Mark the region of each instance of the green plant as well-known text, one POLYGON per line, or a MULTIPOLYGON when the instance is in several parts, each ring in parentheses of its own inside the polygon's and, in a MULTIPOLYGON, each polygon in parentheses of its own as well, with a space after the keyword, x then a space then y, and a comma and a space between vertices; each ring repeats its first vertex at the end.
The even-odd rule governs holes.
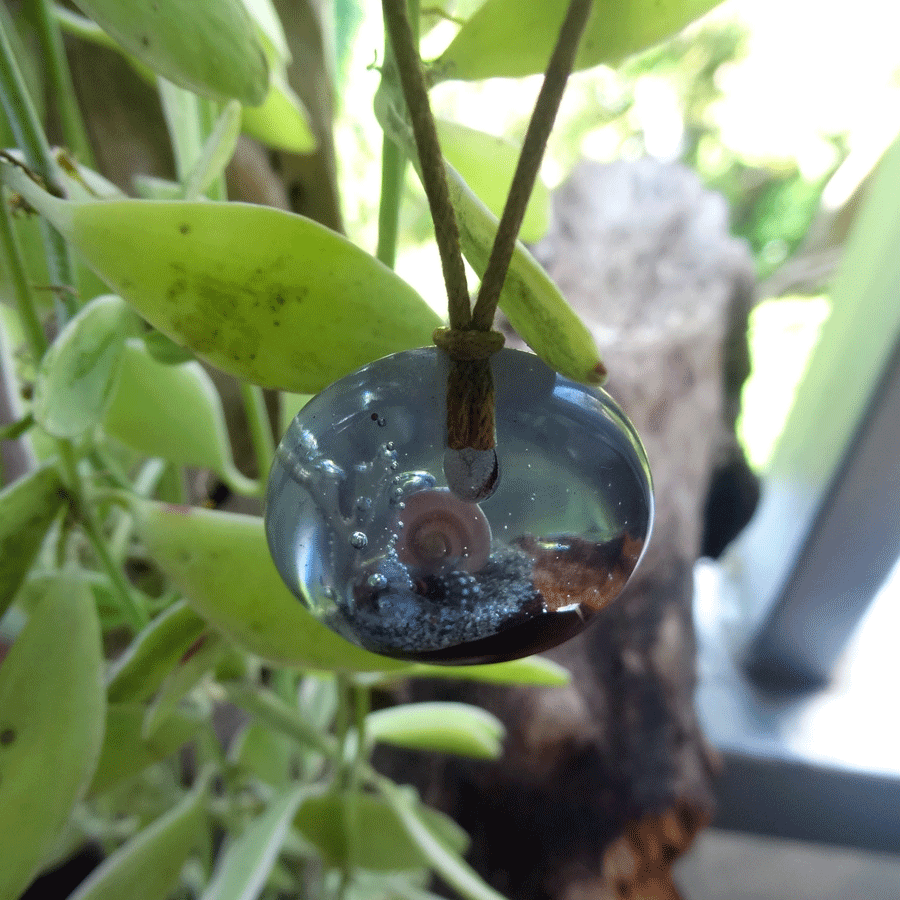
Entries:
MULTIPOLYGON (((77 891, 78 898, 200 896, 206 898, 312 896, 426 898, 430 871, 467 898, 498 898, 462 861, 467 839, 452 822, 373 770, 368 757, 375 742, 489 758, 499 755, 503 729, 491 715, 457 704, 407 705, 371 712, 371 690, 398 679, 421 676, 549 685, 565 683, 566 673, 542 658, 458 669, 401 663, 355 648, 316 622, 283 587, 268 555, 261 518, 184 505, 183 466, 209 468, 237 493, 260 498, 274 448, 261 388, 308 394, 378 356, 428 343, 440 319, 392 269, 404 159, 426 173, 441 161, 420 158, 390 48, 376 105, 386 134, 378 258, 308 219, 271 209, 227 203, 223 174, 241 128, 263 141, 303 153, 314 143, 302 106, 287 84, 288 46, 269 0, 219 0, 214 4, 167 0, 144 4, 81 0, 92 21, 40 0, 28 8, 45 52, 44 75, 53 82, 68 151, 51 151, 20 66, 15 29, 5 6, 0 8, 0 94, 17 151, 3 152, 0 173, 6 189, 0 209, 3 315, 0 319, 0 385, 30 388, 20 416, 2 431, 3 440, 26 438, 41 464, 0 492, 0 616, 13 645, 0 673, 0 900, 15 900, 34 878, 90 839, 103 843, 109 858, 77 891), (137 185, 145 199, 128 199, 94 170, 62 51, 60 28, 118 49, 157 88, 170 129, 177 181, 143 178, 137 185), (249 478, 234 465, 219 396, 193 354, 239 379, 261 477, 249 478), (246 712, 248 721, 226 756, 212 728, 212 709, 225 700, 246 712), (175 752, 191 744, 194 764, 185 767, 175 752)), ((578 380, 596 380, 602 367, 589 333, 520 243, 515 222, 507 227, 506 262, 494 267, 492 300, 475 313, 478 328, 489 328, 495 301, 546 363, 578 380)), ((532 4, 536 17, 526 46, 519 36, 519 3, 487 0, 440 59, 426 67, 427 78, 513 76, 544 70, 567 5, 556 0, 532 4)), ((596 2, 579 64, 590 65, 640 49, 714 5, 710 0, 667 0, 614 16, 618 2, 596 2)), ((486 272, 498 219, 449 165, 449 197, 460 223, 459 243, 477 273, 486 272)), ((509 162, 508 154, 487 155, 451 124, 444 126, 464 171, 468 146, 481 165, 509 162)), ((450 312, 465 319, 469 301, 463 274, 450 312)), ((531 188, 518 185, 520 214, 531 188)))

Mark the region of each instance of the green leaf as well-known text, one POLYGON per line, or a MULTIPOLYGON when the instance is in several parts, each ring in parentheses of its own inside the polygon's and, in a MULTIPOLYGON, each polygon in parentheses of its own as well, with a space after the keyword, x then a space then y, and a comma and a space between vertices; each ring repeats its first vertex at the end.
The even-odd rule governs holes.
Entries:
MULTIPOLYGON (((34 285, 48 285, 50 281, 41 233, 42 226, 39 217, 24 217, 18 216, 12 220, 17 245, 20 252, 28 283, 34 285)), ((0 265, 0 301, 15 310, 17 302, 12 274, 8 266, 0 265)), ((53 301, 52 291, 32 291, 32 295, 40 312, 52 309, 53 301)))
POLYGON ((203 681, 209 673, 214 672, 219 662, 224 656, 228 649, 221 637, 213 632, 201 637, 170 672, 146 710, 142 732, 143 737, 148 738, 173 714, 182 699, 203 681))
MULTIPOLYGON (((10 300, 10 305, 3 303, 0 307, 0 363, 4 379, 8 378, 11 384, 16 378, 34 380, 34 371, 30 360, 24 360, 21 355, 12 356, 14 352, 25 346, 25 337, 21 318, 13 305, 15 301, 14 297, 6 298, 0 295, 0 300, 10 300), (29 371, 25 377, 26 363, 29 371)), ((22 405, 17 395, 8 414, 19 417, 23 414, 22 405)), ((3 290, 2 278, 5 271, 0 264, 0 291, 3 290)))
MULTIPOLYGON (((484 4, 469 18, 443 53, 432 65, 432 80, 448 79, 477 80, 495 77, 518 77, 545 72, 568 5, 568 0, 533 0, 524 4, 514 0, 487 0, 484 4)), ((676 32, 717 5, 721 0, 595 0, 575 63, 576 70, 594 67, 603 63, 616 63, 626 56, 648 47, 676 32)))
MULTIPOLYGON (((111 628, 117 628, 128 623, 122 613, 120 598, 106 573, 81 568, 67 570, 67 578, 83 585, 89 590, 96 608, 101 627, 104 631, 111 628)), ((35 567, 28 575, 16 596, 16 606, 25 611, 33 611, 49 585, 53 583, 58 576, 58 571, 35 567)), ((131 590, 142 605, 153 603, 152 599, 132 586, 131 590)))
POLYGON ((336 752, 336 743, 333 737, 319 729, 302 715, 296 707, 292 707, 271 691, 260 686, 237 683, 224 686, 230 702, 250 713, 261 723, 288 737, 300 745, 314 750, 327 757, 334 756, 336 752))
POLYGON ((201 841, 205 826, 206 779, 202 779, 174 808, 159 818, 120 848, 93 872, 71 896, 70 900, 165 900, 176 886, 180 872, 192 849, 201 841))
POLYGON ((270 557, 262 518, 199 508, 167 506, 147 501, 137 504, 137 528, 149 555, 183 592, 187 601, 200 616, 239 645, 271 663, 321 670, 378 671, 399 671, 409 666, 405 663, 372 654, 349 643, 316 620, 285 587, 270 557))
POLYGON ((351 371, 381 356, 429 343, 439 318, 417 293, 394 272, 344 238, 311 220, 272 208, 236 203, 223 204, 130 200, 72 204, 48 195, 18 169, 3 165, 2 179, 37 209, 79 250, 86 262, 155 327, 221 369, 256 384, 301 393, 317 391, 351 371))
POLYGON ((5 613, 33 563, 49 528, 64 500, 63 486, 55 467, 44 466, 18 479, 0 492, 0 618, 5 613))
POLYGON ((138 174, 132 177, 132 182, 136 195, 142 199, 161 200, 177 200, 183 198, 184 188, 179 182, 144 174, 138 174))
MULTIPOLYGON (((521 149, 516 142, 477 130, 452 121, 438 119, 436 123, 441 149, 446 159, 459 173, 472 190, 498 220, 504 208, 521 149)), ((526 209, 519 236, 523 242, 538 242, 545 234, 549 226, 550 193, 540 177, 536 183, 526 209)))
POLYGON ((266 49, 270 70, 270 87, 265 100, 260 106, 244 106, 243 111, 243 130, 262 142, 287 152, 310 153, 316 149, 317 141, 312 129, 309 115, 303 103, 290 86, 286 69, 291 60, 291 52, 282 26, 271 0, 244 0, 248 10, 255 20, 259 28, 261 39, 266 49))
POLYGON ((242 110, 242 128, 246 133, 271 147, 293 153, 313 153, 318 143, 311 127, 309 115, 302 101, 280 72, 273 72, 269 92, 263 104, 257 107, 244 106, 242 110))
MULTIPOLYGON (((547 274, 521 242, 517 242, 498 304, 518 334, 547 365, 570 379, 587 384, 599 384, 604 380, 605 372, 593 335, 565 299, 547 274)), ((484 274, 499 224, 497 217, 481 202, 458 172, 449 163, 446 167, 451 202, 456 210, 463 253, 479 277, 484 274)))
MULTIPOLYGON (((589 384, 600 384, 606 373, 591 332, 565 300, 549 277, 521 242, 517 242, 499 301, 499 305, 519 335, 547 365, 573 380, 589 384)), ((456 213, 463 253, 479 277, 484 274, 498 227, 498 219, 473 192, 459 173, 450 164, 445 163, 450 199, 456 213)), ((411 131, 398 111, 400 107, 390 84, 384 80, 374 102, 381 128, 415 161, 417 157, 411 131)))
POLYGON ((211 882, 202 895, 201 900, 257 900, 276 861, 298 807, 310 790, 308 786, 302 785, 284 793, 274 799, 265 811, 250 824, 241 836, 226 843, 211 882))
POLYGON ((69 321, 44 357, 38 371, 33 409, 35 419, 51 435, 61 438, 74 438, 100 423, 115 391, 127 323, 131 311, 122 299, 114 295, 105 295, 94 299, 69 321))
POLYGON ((434 835, 427 825, 415 803, 404 791, 387 779, 382 779, 379 783, 380 790, 395 814, 410 842, 416 846, 423 857, 439 876, 467 900, 506 900, 490 887, 451 849, 434 835))
POLYGON ((297 702, 305 718, 321 730, 330 731, 335 719, 340 702, 339 697, 339 690, 336 679, 328 675, 307 674, 301 679, 297 692, 297 702))
MULTIPOLYGON (((155 87, 159 98, 172 152, 175 178, 183 186, 185 180, 199 159, 205 139, 209 136, 210 120, 214 114, 215 101, 211 101, 162 77, 154 77, 149 84, 155 87)), ((174 199, 184 199, 183 192, 174 199)))
MULTIPOLYGON (((303 836, 318 849, 326 863, 332 866, 350 865, 376 871, 417 869, 428 865, 428 859, 407 835, 402 823, 391 806, 372 794, 331 794, 305 799, 293 822, 303 836), (353 822, 353 831, 348 840, 347 824, 353 822)), ((442 836, 442 846, 455 848, 446 852, 463 852, 468 842, 468 837, 452 820, 440 813, 422 806, 398 789, 423 818, 422 826, 437 843, 434 831, 442 836)))
POLYGON ((291 776, 297 753, 297 748, 295 742, 279 731, 266 726, 262 721, 253 721, 237 736, 231 746, 230 759, 240 771, 245 772, 277 790, 286 790, 291 783, 291 776))
POLYGON ((246 9, 256 24, 266 48, 270 63, 275 62, 285 66, 291 62, 292 56, 284 30, 272 0, 242 0, 246 9))
MULTIPOLYGON (((277 27, 280 37, 276 35, 274 26, 266 13, 259 14, 262 6, 272 6, 267 0, 246 0, 246 5, 260 27, 258 34, 266 49, 270 67, 268 92, 261 105, 242 107, 242 130, 267 145, 290 152, 309 153, 315 150, 317 141, 311 129, 308 112, 300 99, 288 84, 285 65, 290 59, 290 53, 279 21, 277 27)), ((116 46, 102 30, 93 28, 89 21, 58 7, 55 11, 62 27, 84 39, 103 46, 116 46)), ((150 199, 178 199, 182 194, 180 186, 174 181, 163 185, 164 180, 138 174, 134 179, 137 195, 150 199)), ((142 64, 132 57, 126 57, 143 78, 152 83, 155 77, 142 64)))
MULTIPOLYGON (((422 870, 392 871, 377 872, 370 870, 356 869, 346 891, 346 900, 446 900, 446 897, 424 890, 421 885, 428 882, 428 874, 422 870)), ((333 889, 340 883, 342 873, 336 869, 326 875, 325 885, 333 889)))
POLYGON ((241 105, 236 101, 228 101, 214 124, 210 134, 203 147, 200 156, 186 180, 184 188, 184 197, 189 200, 196 200, 212 185, 214 181, 222 176, 234 153, 240 132, 241 118, 241 105))
MULTIPOLYGON (((3 425, 0 429, 0 442, 17 440, 29 431, 35 423, 32 415, 29 413, 8 424, 3 425)), ((0 342, 0 353, 5 353, 5 346, 0 342)), ((3 340, 2 332, 0 332, 0 341, 3 340)), ((0 365, 4 364, 6 360, 2 360, 0 365)), ((5 369, 6 372, 11 369, 5 369)))
POLYGON ((213 4, 192 0, 157 0, 151 3, 123 3, 119 0, 78 0, 78 6, 95 21, 128 52, 155 72, 182 87, 213 98, 226 99, 234 98, 251 105, 262 103, 268 84, 268 66, 265 52, 253 23, 241 0, 217 0, 213 4))
MULTIPOLYGON (((53 586, 59 578, 59 571, 36 566, 27 575, 16 596, 16 605, 27 615, 33 614, 42 601, 45 595, 53 586)), ((84 585, 91 593, 102 627, 102 610, 103 602, 99 598, 104 589, 110 583, 102 573, 85 569, 71 569, 66 572, 67 579, 84 585)))
POLYGON ((100 629, 92 599, 85 586, 62 575, 48 589, 0 667, 0 858, 0 898, 15 898, 27 887, 59 840, 73 805, 82 797, 96 767, 103 738, 105 699, 102 684, 102 653, 100 629))
POLYGON ((137 775, 151 765, 168 757, 196 736, 205 725, 201 718, 176 710, 147 738, 141 736, 147 708, 141 703, 112 704, 107 709, 105 736, 99 762, 88 792, 88 796, 95 796, 137 775))
POLYGON ((122 353, 119 383, 106 414, 103 427, 111 435, 133 449, 147 455, 161 457, 172 463, 212 469, 221 475, 231 488, 243 494, 255 494, 258 489, 256 482, 242 475, 234 465, 221 400, 210 377, 198 362, 188 362, 176 365, 157 362, 139 340, 128 340, 122 353))
MULTIPOLYGON (((284 860, 278 859, 273 866, 266 881, 266 898, 286 896, 297 897, 302 896, 302 877, 290 866, 284 860)), ((365 900, 376 900, 368 896, 365 900)))
POLYGON ((144 334, 142 338, 144 346, 151 357, 158 362, 168 365, 173 365, 193 361, 197 359, 191 351, 173 341, 168 337, 155 329, 151 329, 144 334))
POLYGON ((226 641, 224 645, 213 672, 213 679, 218 682, 241 680, 246 678, 256 671, 255 661, 250 659, 246 653, 238 647, 226 641))
POLYGON ((448 702, 423 702, 398 705, 371 713, 366 719, 366 735, 374 741, 410 749, 443 752, 480 758, 497 758, 501 753, 505 729, 499 719, 484 710, 464 703, 448 702))
POLYGON ((107 676, 107 698, 112 703, 120 703, 125 701, 142 702, 154 695, 168 675, 206 630, 207 624, 183 601, 178 601, 162 612, 139 633, 110 669, 107 676))
POLYGON ((441 667, 422 664, 417 664, 404 674, 409 677, 423 677, 470 680, 496 684, 517 684, 550 687, 567 685, 571 679, 569 671, 547 658, 538 655, 502 663, 467 666, 445 666, 441 667))

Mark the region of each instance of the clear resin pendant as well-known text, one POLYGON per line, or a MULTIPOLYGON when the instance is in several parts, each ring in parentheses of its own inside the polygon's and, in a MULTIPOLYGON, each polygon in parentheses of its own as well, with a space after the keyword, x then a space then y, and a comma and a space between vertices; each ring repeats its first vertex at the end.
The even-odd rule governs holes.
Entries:
POLYGON ((595 613, 619 595, 637 565, 652 529, 653 503, 649 466, 638 436, 616 403, 603 391, 564 379, 531 354, 506 348, 491 358, 496 397, 498 479, 492 495, 478 503, 459 498, 448 487, 445 464, 459 492, 459 465, 482 465, 453 455, 446 461, 445 395, 449 360, 435 347, 396 354, 377 361, 328 386, 298 413, 279 446, 267 489, 266 528, 273 559, 287 585, 317 618, 352 642, 382 655, 421 661, 462 664, 510 660, 553 647, 582 631, 595 613))

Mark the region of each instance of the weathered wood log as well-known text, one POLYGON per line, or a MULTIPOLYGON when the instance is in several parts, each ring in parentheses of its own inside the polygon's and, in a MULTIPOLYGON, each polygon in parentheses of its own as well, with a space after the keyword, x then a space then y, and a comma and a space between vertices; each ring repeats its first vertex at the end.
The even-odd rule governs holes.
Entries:
POLYGON ((691 614, 692 566, 700 551, 705 497, 723 449, 737 447, 733 434, 736 395, 747 372, 745 332, 755 277, 745 246, 729 237, 725 201, 704 189, 695 175, 681 166, 644 161, 581 165, 554 196, 554 225, 535 253, 595 334, 611 374, 608 388, 635 423, 646 445, 655 481, 656 523, 649 549, 632 583, 584 634, 549 654, 574 674, 569 688, 544 690, 413 684, 405 689, 412 698, 441 697, 477 702, 500 716, 509 728, 504 757, 496 765, 435 759, 424 769, 409 755, 388 762, 396 776, 415 777, 427 798, 449 811, 473 835, 471 862, 494 886, 516 900, 677 897, 668 869, 711 816, 714 757, 702 738, 694 711, 695 651, 691 614))

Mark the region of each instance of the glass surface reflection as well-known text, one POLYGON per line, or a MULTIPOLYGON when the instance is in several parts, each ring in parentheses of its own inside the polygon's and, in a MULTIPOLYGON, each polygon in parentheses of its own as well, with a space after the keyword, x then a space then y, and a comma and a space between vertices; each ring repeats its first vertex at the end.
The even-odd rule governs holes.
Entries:
POLYGON ((446 357, 435 348, 424 348, 384 358, 340 380, 312 399, 295 419, 282 440, 270 478, 266 514, 267 535, 275 563, 288 586, 318 618, 356 644, 385 655, 432 662, 471 663, 511 659, 551 647, 582 631, 595 613, 619 595, 637 565, 650 534, 653 515, 651 480, 645 453, 631 424, 606 392, 563 379, 530 354, 506 348, 492 357, 497 409, 496 423, 500 481, 492 496, 478 504, 460 501, 448 488, 444 474, 446 357))

